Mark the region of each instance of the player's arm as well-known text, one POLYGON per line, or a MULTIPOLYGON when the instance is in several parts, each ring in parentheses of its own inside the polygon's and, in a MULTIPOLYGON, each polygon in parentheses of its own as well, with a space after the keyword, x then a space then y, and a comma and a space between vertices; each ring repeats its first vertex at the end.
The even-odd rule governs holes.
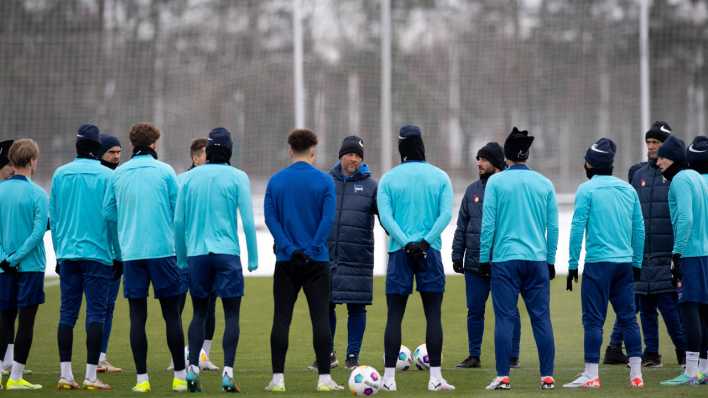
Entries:
POLYGON ((590 211, 591 202, 590 195, 581 185, 576 192, 574 211, 571 226, 569 248, 569 269, 573 270, 578 268, 578 264, 584 235, 588 220, 590 211))
POLYGON ((550 183, 551 189, 547 201, 547 231, 546 235, 547 259, 547 264, 555 264, 559 231, 557 201, 553 185, 550 183))
POLYGON ((465 245, 465 240, 466 230, 469 220, 469 210, 468 203, 470 199, 470 187, 465 192, 458 214, 456 228, 453 239, 452 252, 452 258, 453 262, 458 261, 463 261, 466 248, 465 245))
POLYGON ((324 180, 326 185, 323 193, 322 202, 322 218, 321 218, 317 229, 309 246, 305 251, 305 255, 312 257, 320 254, 321 247, 326 246, 326 242, 329 235, 336 216, 336 192, 333 179, 328 177, 324 180))
POLYGON ((264 200, 264 212, 265 222, 274 239, 275 244, 277 249, 284 252, 289 258, 292 254, 297 248, 292 243, 286 235, 280 219, 276 203, 271 191, 272 191, 271 183, 269 181, 264 200))
POLYGON ((174 216, 175 244, 176 256, 179 264, 187 264, 186 232, 185 221, 185 208, 186 184, 180 188, 177 196, 176 205, 174 216))
POLYGON ((406 244, 411 242, 408 236, 400 227, 395 220, 388 186, 384 178, 381 182, 377 194, 377 202, 379 213, 379 218, 381 223, 384 228, 395 241, 402 246, 405 246, 406 244))
POLYGON ((429 243, 438 238, 450 222, 452 215, 452 209, 453 193, 451 181, 447 175, 445 175, 441 191, 439 195, 438 208, 438 216, 431 229, 426 235, 424 239, 429 243))
POLYGON ((674 241, 673 254, 679 254, 684 255, 692 229, 694 220, 692 211, 693 207, 693 201, 690 192, 690 183, 686 180, 682 178, 674 178, 671 184, 670 191, 676 204, 675 209, 676 214, 674 218, 676 221, 674 241))
POLYGON ((31 251, 40 244, 42 244, 48 221, 48 198, 44 192, 38 192, 34 194, 33 207, 33 227, 32 231, 28 237, 16 251, 16 252, 8 257, 7 261, 12 265, 19 265, 31 251))
POLYGON ((56 220, 58 220, 57 207, 56 201, 58 196, 59 186, 57 175, 56 174, 52 177, 51 186, 49 204, 49 221, 53 246, 54 248, 58 248, 58 242, 57 238, 58 236, 56 224, 56 220))
POLYGON ((632 237, 633 259, 633 266, 637 268, 641 268, 643 259, 645 238, 645 227, 639 198, 636 190, 632 189, 634 199, 632 225, 632 237))
POLYGON ((497 203, 496 185, 494 180, 490 179, 487 184, 485 191, 485 198, 483 206, 483 212, 480 242, 480 263, 489 263, 491 260, 491 253, 493 249, 493 243, 495 234, 496 222, 497 203))
POLYGON ((117 206, 114 189, 115 185, 116 177, 114 172, 111 177, 108 183, 108 186, 104 195, 103 204, 103 215, 106 220, 110 222, 117 222, 117 206))
POLYGON ((258 267, 258 250, 256 228, 254 220, 252 200, 249 177, 244 173, 238 175, 238 207, 242 222, 242 226, 246 239, 248 255, 248 267, 249 271, 255 271, 258 267))

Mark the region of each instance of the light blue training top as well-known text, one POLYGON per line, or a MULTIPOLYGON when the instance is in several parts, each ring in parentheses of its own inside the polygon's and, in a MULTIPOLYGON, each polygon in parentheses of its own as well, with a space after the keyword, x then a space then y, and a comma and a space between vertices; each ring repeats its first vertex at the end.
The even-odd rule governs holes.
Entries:
POLYGON ((694 170, 682 170, 674 176, 670 184, 668 201, 674 236, 673 254, 679 254, 683 257, 699 257, 708 256, 708 184, 705 177, 694 170))

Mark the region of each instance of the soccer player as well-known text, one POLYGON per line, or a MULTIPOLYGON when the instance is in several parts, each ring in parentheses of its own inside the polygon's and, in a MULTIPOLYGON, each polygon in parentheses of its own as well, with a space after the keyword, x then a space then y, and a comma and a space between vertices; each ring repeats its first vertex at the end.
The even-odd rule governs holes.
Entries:
MULTIPOLYGON (((687 169, 687 154, 685 144, 674 136, 670 136, 659 149, 657 163, 664 177, 671 181, 669 192, 669 206, 674 234, 673 261, 672 272, 679 289, 679 307, 687 340, 685 372, 674 378, 660 383, 666 385, 700 384, 706 382, 705 376, 699 369, 699 355, 708 348, 705 335, 708 331, 708 226, 705 222, 708 218, 708 186, 706 178, 693 169, 687 169)), ((692 146, 689 152, 694 167, 698 167, 701 158, 705 163, 706 155, 703 151, 708 151, 708 147, 701 145, 700 141, 692 146)))
MULTIPOLYGON (((376 202, 377 182, 371 176, 368 166, 364 162, 364 140, 357 136, 349 136, 344 139, 339 151, 339 161, 330 171, 336 187, 337 203, 335 222, 328 240, 332 275, 329 323, 333 342, 336 329, 336 304, 346 304, 348 313, 348 342, 345 365, 348 370, 359 366, 359 356, 366 324, 366 305, 372 304, 374 255, 374 238, 373 231, 376 212, 376 202)), ((331 353, 331 368, 338 365, 333 347, 331 353)), ((311 369, 317 369, 316 360, 311 369)))
MULTIPOLYGON (((112 328, 113 315, 121 279, 118 272, 114 275, 115 277, 108 281, 109 288, 107 298, 106 319, 105 317, 104 324, 101 347, 97 372, 116 373, 122 372, 122 369, 114 366, 110 363, 107 357, 108 344, 112 328)), ((99 137, 101 145, 100 163, 111 170, 115 170, 119 166, 122 151, 122 147, 120 141, 115 136, 101 133, 99 137)), ((122 270, 122 262, 120 259, 120 252, 118 243, 116 239, 111 239, 111 256, 115 270, 122 270)), ((111 228, 112 233, 115 233, 114 228, 111 228)))
MULTIPOLYGON (((482 340, 484 331, 484 320, 486 303, 490 293, 490 276, 480 274, 479 254, 484 192, 489 177, 507 168, 502 147, 497 142, 491 142, 480 148, 477 154, 477 163, 480 178, 467 187, 459 210, 456 229, 452 246, 452 259, 454 271, 463 274, 465 278, 467 306, 468 357, 455 366, 459 368, 477 368, 481 367, 480 357, 482 340)), ((518 312, 515 318, 511 358, 511 367, 519 367, 520 323, 518 312)))
POLYGON ((91 390, 110 390, 111 386, 97 379, 97 371, 108 300, 109 288, 114 278, 113 256, 110 238, 116 235, 109 233, 109 225, 102 216, 102 201, 95 199, 104 197, 113 172, 100 164, 102 148, 97 127, 86 123, 78 129, 76 137, 76 159, 58 168, 52 178, 49 212, 53 243, 57 258, 61 297, 60 318, 57 333, 60 361, 60 378, 57 385, 57 389, 80 389, 74 378, 71 361, 74 329, 84 295, 86 299, 86 332, 87 362, 83 388, 91 390))
POLYGON ((541 381, 539 386, 543 389, 552 389, 556 385, 553 377, 555 348, 549 308, 549 283, 555 276, 555 259, 558 236, 558 218, 555 192, 551 181, 539 173, 531 170, 526 164, 534 137, 514 127, 504 144, 504 151, 509 169, 490 177, 486 185, 480 248, 480 272, 491 276, 491 289, 495 318, 495 351, 497 375, 486 388, 490 390, 510 389, 510 362, 515 319, 518 315, 517 303, 519 292, 524 299, 530 319, 539 355, 541 381))
POLYGON ((157 160, 157 142, 160 137, 160 130, 148 123, 138 123, 131 128, 129 136, 133 149, 133 157, 115 171, 104 201, 104 214, 109 221, 117 222, 118 236, 124 268, 124 296, 129 300, 130 314, 130 341, 137 372, 137 382, 132 390, 136 392, 149 392, 151 388, 147 371, 147 339, 145 328, 147 317, 147 301, 149 285, 153 285, 155 297, 159 300, 166 329, 167 342, 175 367, 172 389, 176 391, 187 391, 183 349, 184 339, 179 308, 179 300, 186 287, 183 282, 176 263, 175 251, 174 214, 178 190, 175 172, 170 166, 157 160))
POLYGON ((456 389, 441 376, 441 356, 443 340, 441 317, 441 306, 444 292, 445 278, 441 255, 441 234, 451 220, 453 191, 451 181, 445 172, 425 161, 425 149, 420 128, 412 125, 405 125, 400 129, 398 143, 402 163, 389 171, 382 177, 377 195, 380 221, 391 237, 388 248, 389 258, 386 278, 387 320, 384 339, 385 351, 385 369, 382 385, 383 391, 397 391, 395 376, 396 364, 401 344, 401 325, 409 296, 412 292, 414 276, 422 301, 427 323, 426 332, 426 343, 430 362, 428 391, 450 391, 456 389))
POLYGON ((43 189, 30 180, 35 172, 39 156, 39 149, 35 141, 28 139, 18 139, 11 145, 8 156, 14 175, 0 184, 0 255, 0 352, 5 352, 14 328, 15 318, 19 319, 14 348, 14 359, 10 375, 6 385, 7 390, 31 390, 42 389, 41 385, 31 383, 23 378, 23 373, 32 343, 36 313, 39 305, 45 302, 44 287, 44 273, 46 262, 43 238, 47 228, 48 218, 48 198, 43 189))
POLYGON ((189 368, 187 375, 189 392, 200 391, 199 378, 199 356, 204 340, 206 324, 212 295, 220 296, 224 308, 225 328, 223 339, 224 363, 221 388, 226 392, 238 392, 239 388, 235 380, 233 370, 239 335, 239 316, 244 287, 239 248, 237 214, 241 214, 248 252, 248 269, 253 272, 258 266, 257 246, 249 179, 243 171, 230 166, 233 145, 230 132, 224 128, 216 128, 210 132, 206 153, 207 164, 194 169, 188 173, 180 188, 175 216, 175 228, 178 258, 186 257, 189 270, 189 288, 193 305, 193 318, 189 327, 189 368))
POLYGON ((586 251, 582 285, 582 316, 584 331, 585 371, 573 381, 563 386, 569 388, 600 388, 599 365, 603 328, 609 302, 613 306, 627 346, 630 370, 630 387, 643 388, 641 349, 641 338, 637 322, 634 295, 634 281, 639 280, 642 266, 644 239, 644 224, 638 193, 627 183, 612 175, 616 144, 607 138, 601 138, 587 150, 585 157, 585 168, 588 181, 580 185, 575 196, 575 206, 570 234, 569 255, 569 273, 567 279, 567 289, 572 291, 572 283, 578 279, 578 263, 584 234, 586 251))
POLYGON ((300 290, 304 290, 312 322, 313 342, 319 373, 317 391, 327 392, 344 389, 331 378, 329 361, 332 336, 329 327, 330 277, 327 241, 334 219, 336 210, 335 186, 332 177, 314 168, 317 137, 311 130, 297 128, 290 133, 288 140, 291 164, 273 175, 267 185, 264 203, 265 222, 275 241, 276 261, 273 284, 274 308, 273 326, 270 339, 273 376, 265 391, 285 392, 284 367, 288 344, 289 331, 294 305, 300 290))

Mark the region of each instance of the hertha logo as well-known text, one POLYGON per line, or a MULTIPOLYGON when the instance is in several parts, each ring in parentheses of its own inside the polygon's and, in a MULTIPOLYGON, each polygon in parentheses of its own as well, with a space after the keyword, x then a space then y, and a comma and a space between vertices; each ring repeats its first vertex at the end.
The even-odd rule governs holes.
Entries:
POLYGON ((355 193, 359 193, 364 191, 364 189, 363 185, 355 185, 354 187, 354 191, 355 193))
POLYGON ((646 186, 646 182, 643 178, 640 183, 641 187, 645 187, 646 186))
POLYGON ((475 196, 474 198, 474 202, 477 203, 479 203, 480 199, 479 196, 475 196))

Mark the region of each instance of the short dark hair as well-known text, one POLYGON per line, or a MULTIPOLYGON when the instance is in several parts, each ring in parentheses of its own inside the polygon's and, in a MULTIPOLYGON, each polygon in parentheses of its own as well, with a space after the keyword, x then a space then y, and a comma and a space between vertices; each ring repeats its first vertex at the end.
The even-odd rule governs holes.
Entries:
POLYGON ((131 142, 134 147, 143 146, 145 147, 151 145, 157 141, 160 137, 160 130, 152 124, 148 123, 139 123, 132 126, 129 133, 129 138, 131 142))
POLYGON ((190 148, 190 154, 193 156, 197 154, 201 151, 205 149, 208 143, 208 139, 206 138, 197 138, 192 141, 190 148))
POLYGON ((318 144, 318 140, 316 135, 311 130, 307 129, 295 129, 289 134, 288 139, 288 143, 293 152, 298 153, 303 153, 310 149, 318 144))

